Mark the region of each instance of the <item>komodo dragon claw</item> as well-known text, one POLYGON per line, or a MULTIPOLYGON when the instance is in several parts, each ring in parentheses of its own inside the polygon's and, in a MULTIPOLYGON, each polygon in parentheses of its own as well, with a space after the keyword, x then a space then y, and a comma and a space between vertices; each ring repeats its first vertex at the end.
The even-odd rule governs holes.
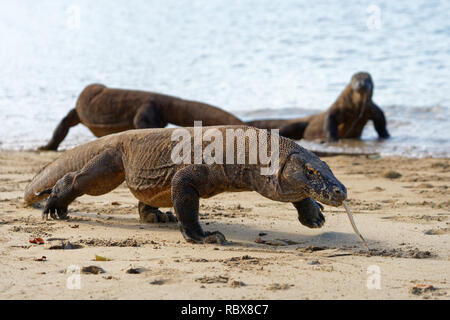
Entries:
POLYGON ((48 215, 50 214, 51 218, 56 220, 58 218, 62 220, 67 218, 68 213, 68 209, 67 206, 62 206, 58 204, 58 199, 57 197, 53 192, 48 199, 45 206, 43 212, 42 217, 43 221, 48 219, 48 215))
POLYGON ((222 233, 218 231, 213 231, 215 232, 205 232, 206 237, 203 239, 203 243, 212 243, 223 244, 227 243, 227 241, 225 237, 222 233))
POLYGON ((225 237, 221 232, 217 231, 212 231, 214 232, 206 232, 205 231, 204 236, 195 239, 191 237, 187 237, 184 232, 183 234, 187 242, 199 244, 218 244, 222 245, 227 243, 227 241, 225 237))
POLYGON ((164 223, 177 222, 177 219, 173 213, 169 212, 165 212, 165 213, 159 210, 158 208, 152 207, 141 202, 139 202, 138 209, 140 217, 140 221, 143 223, 164 223))
POLYGON ((306 226, 310 228, 320 228, 324 225, 325 221, 325 217, 322 213, 324 208, 321 204, 310 198, 308 198, 294 204, 298 211, 298 218, 301 223, 306 226))
POLYGON ((174 214, 170 212, 163 212, 159 210, 158 210, 154 212, 148 212, 144 214, 142 212, 138 212, 140 213, 140 221, 144 223, 163 223, 178 222, 174 214))
POLYGON ((186 241, 190 243, 203 244, 211 243, 222 244, 226 244, 227 242, 226 238, 221 232, 217 231, 207 232, 209 231, 203 232, 198 222, 188 224, 180 225, 180 229, 186 241))

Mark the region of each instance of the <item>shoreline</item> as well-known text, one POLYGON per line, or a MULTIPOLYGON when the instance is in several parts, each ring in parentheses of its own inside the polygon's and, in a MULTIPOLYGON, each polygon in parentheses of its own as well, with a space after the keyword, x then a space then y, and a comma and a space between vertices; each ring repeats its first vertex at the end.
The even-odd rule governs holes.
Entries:
POLYGON ((41 222, 40 210, 23 206, 23 190, 40 167, 57 157, 60 152, 18 151, 0 151, 0 255, 2 267, 0 273, 0 298, 7 299, 323 299, 450 299, 450 239, 450 158, 427 158, 344 156, 323 157, 336 175, 347 187, 350 206, 358 228, 372 249, 372 255, 368 257, 361 243, 354 233, 342 207, 325 206, 326 223, 322 229, 309 229, 298 223, 296 211, 291 204, 272 201, 252 192, 224 193, 210 199, 200 199, 200 221, 206 231, 220 230, 231 244, 194 245, 185 242, 176 224, 140 224, 136 200, 123 184, 108 194, 99 197, 85 196, 78 198, 69 208, 70 220, 41 222), (81 274, 81 290, 67 289, 68 274, 60 272, 72 265, 83 267, 94 265, 105 269, 105 274, 81 274), (83 246, 72 250, 49 250, 53 246, 61 246, 61 242, 83 246), (418 293, 414 285, 433 285, 435 290, 418 293), (368 281, 379 277, 380 289, 367 287, 368 281), (42 237, 46 243, 40 246, 28 242, 32 237, 42 237), (112 261, 94 261, 95 255, 106 257, 112 261), (131 268, 137 268, 140 274, 126 273, 131 268), (35 261, 44 255, 47 261, 35 261))
MULTIPOLYGON (((355 149, 355 151, 349 151, 345 150, 343 151, 335 150, 333 147, 329 148, 320 148, 316 149, 306 145, 298 144, 302 147, 315 154, 321 158, 327 158, 339 156, 357 157, 358 156, 369 156, 385 158, 395 158, 414 159, 418 160, 423 159, 450 160, 450 156, 444 155, 430 155, 410 156, 399 154, 384 154, 383 152, 375 151, 367 151, 355 149)), ((87 143, 94 140, 89 140, 76 145, 70 147, 64 148, 59 148, 58 151, 40 151, 36 149, 2 149, 0 144, 0 153, 37 153, 54 152, 57 154, 70 150, 84 143, 87 143)), ((295 141, 298 143, 300 141, 295 141)))

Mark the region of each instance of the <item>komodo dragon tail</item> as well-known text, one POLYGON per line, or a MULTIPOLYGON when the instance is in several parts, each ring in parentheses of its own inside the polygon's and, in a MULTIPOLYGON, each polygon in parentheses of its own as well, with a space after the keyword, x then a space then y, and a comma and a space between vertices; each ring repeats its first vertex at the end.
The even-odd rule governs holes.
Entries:
POLYGON ((77 147, 71 150, 65 152, 57 159, 43 167, 36 175, 25 189, 24 200, 27 205, 31 205, 48 197, 57 181, 63 177, 66 173, 77 171, 82 169, 88 161, 104 150, 103 148, 99 148, 95 140, 94 142, 89 143, 83 148, 77 147))

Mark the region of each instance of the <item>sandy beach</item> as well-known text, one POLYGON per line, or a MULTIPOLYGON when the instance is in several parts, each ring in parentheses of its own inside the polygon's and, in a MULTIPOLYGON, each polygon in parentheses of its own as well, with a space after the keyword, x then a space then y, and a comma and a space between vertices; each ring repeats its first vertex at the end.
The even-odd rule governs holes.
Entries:
POLYGON ((70 219, 66 221, 42 221, 40 208, 24 207, 23 190, 39 168, 59 155, 54 152, 14 152, 0 151, 0 299, 331 299, 450 299, 450 255, 450 159, 430 159, 386 158, 359 156, 340 156, 323 158, 348 189, 349 203, 359 229, 372 248, 369 256, 353 231, 343 208, 325 207, 326 224, 320 229, 308 229, 299 223, 295 209, 291 204, 271 201, 255 193, 227 193, 201 202, 201 221, 206 231, 220 230, 230 243, 226 245, 194 245, 185 242, 176 224, 140 224, 136 201, 124 184, 107 195, 98 197, 82 196, 69 207, 70 219), (77 271, 90 266, 101 267, 106 273, 79 275, 79 282, 71 282, 77 271), (41 245, 29 242, 38 236, 46 242, 41 245), (95 261, 96 256, 106 257, 111 261, 95 261))

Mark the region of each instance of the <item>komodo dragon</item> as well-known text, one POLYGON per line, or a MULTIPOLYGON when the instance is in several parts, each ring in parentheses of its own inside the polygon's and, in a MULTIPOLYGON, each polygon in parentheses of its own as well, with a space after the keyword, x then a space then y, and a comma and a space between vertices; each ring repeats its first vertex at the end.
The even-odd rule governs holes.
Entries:
POLYGON ((51 139, 46 145, 39 148, 39 150, 56 150, 68 133, 70 128, 80 123, 84 124, 97 137, 132 129, 153 128, 164 128, 168 123, 185 127, 193 126, 195 121, 202 121, 204 126, 221 125, 239 125, 244 123, 239 119, 227 112, 211 105, 193 101, 184 100, 176 97, 149 92, 107 88, 100 84, 93 84, 86 87, 79 96, 75 107, 64 117, 55 130, 51 139))
POLYGON ((373 121, 376 131, 381 139, 389 138, 389 134, 386 128, 386 120, 383 112, 372 100, 374 85, 370 73, 360 72, 353 75, 351 81, 333 104, 328 111, 308 117, 292 119, 280 119, 248 121, 246 124, 260 128, 269 129, 280 128, 280 135, 296 140, 303 139, 309 140, 318 139, 325 139, 329 141, 335 141, 346 138, 360 138, 364 127, 370 119, 373 121))
MULTIPOLYGON (((46 198, 50 194, 44 209, 43 218, 47 218, 49 213, 54 219, 66 217, 69 204, 76 198, 85 194, 97 196, 110 192, 125 180, 129 189, 138 200, 155 209, 161 207, 173 207, 182 233, 187 241, 196 243, 215 242, 226 238, 219 232, 204 232, 199 223, 199 198, 208 198, 223 192, 255 191, 272 200, 293 203, 298 212, 298 218, 303 225, 312 228, 320 228, 326 220, 321 212, 324 208, 316 200, 331 206, 339 206, 347 197, 345 186, 338 181, 326 163, 288 138, 279 137, 279 167, 274 175, 262 175, 260 170, 263 166, 259 160, 253 165, 248 159, 251 142, 264 143, 263 138, 259 138, 260 129, 243 126, 202 127, 204 135, 208 129, 216 129, 224 135, 223 151, 224 158, 230 139, 235 150, 244 150, 247 157, 243 164, 205 164, 204 157, 202 164, 177 164, 172 161, 171 153, 178 141, 172 141, 172 134, 176 128, 132 130, 107 136, 74 148, 64 153, 57 159, 43 168, 26 188, 24 199, 27 204, 32 204, 46 198), (233 129, 237 137, 226 138, 226 129, 233 129), (258 133, 256 140, 247 134, 249 129, 258 133), (244 139, 244 149, 238 147, 238 139, 244 139)), ((147 214, 155 214, 140 209, 141 219, 145 220, 147 214)), ((186 143, 195 150, 194 138, 189 138, 186 143)), ((271 134, 267 134, 267 145, 271 148, 271 134)), ((212 142, 202 142, 203 151, 212 142)), ((194 128, 186 128, 193 137, 194 128)))

